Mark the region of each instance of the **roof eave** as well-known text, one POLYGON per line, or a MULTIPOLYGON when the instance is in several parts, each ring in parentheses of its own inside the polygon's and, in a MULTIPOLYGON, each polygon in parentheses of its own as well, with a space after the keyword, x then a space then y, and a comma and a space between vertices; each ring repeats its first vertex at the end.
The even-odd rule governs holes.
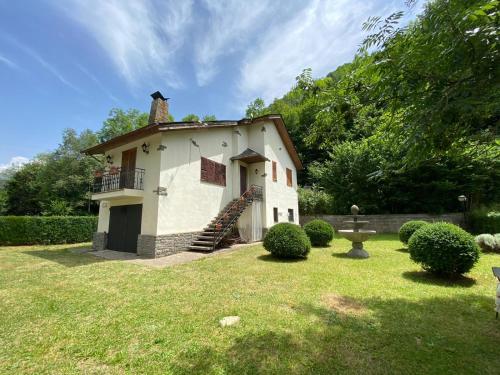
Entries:
POLYGON ((88 155, 103 154, 108 150, 159 132, 169 131, 192 130, 198 130, 229 127, 229 126, 248 125, 261 121, 273 121, 284 144, 297 170, 302 170, 303 166, 283 120, 281 114, 269 114, 251 119, 245 118, 238 121, 215 121, 195 123, 196 122, 188 122, 162 123, 149 125, 135 130, 89 148, 80 152, 88 155))

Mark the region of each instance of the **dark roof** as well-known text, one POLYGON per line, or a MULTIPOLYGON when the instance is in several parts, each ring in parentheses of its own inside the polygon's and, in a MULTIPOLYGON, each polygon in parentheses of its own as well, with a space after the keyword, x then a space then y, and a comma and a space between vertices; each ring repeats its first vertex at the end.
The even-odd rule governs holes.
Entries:
POLYGON ((162 92, 157 91, 150 95, 154 99, 158 99, 167 100, 170 98, 164 98, 162 94, 160 93, 162 92))
POLYGON ((188 122, 172 122, 153 124, 134 130, 82 151, 84 153, 88 155, 100 154, 104 154, 106 151, 159 132, 190 130, 205 130, 219 128, 249 125, 268 120, 273 121, 280 136, 285 146, 297 169, 303 169, 302 164, 288 132, 286 128, 282 117, 278 114, 269 114, 257 118, 249 119, 245 118, 241 120, 237 121, 228 120, 224 121, 188 122))
POLYGON ((249 148, 247 148, 247 149, 238 155, 231 157, 230 160, 240 160, 244 162, 251 163, 268 161, 270 160, 261 154, 249 148))

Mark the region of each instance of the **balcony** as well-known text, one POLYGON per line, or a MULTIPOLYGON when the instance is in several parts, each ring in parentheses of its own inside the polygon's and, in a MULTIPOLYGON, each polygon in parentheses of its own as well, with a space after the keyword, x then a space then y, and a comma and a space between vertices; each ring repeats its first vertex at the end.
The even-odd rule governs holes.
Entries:
POLYGON ((117 197, 124 197, 128 196, 135 197, 142 197, 145 170, 140 168, 121 170, 123 169, 116 167, 107 172, 98 172, 95 174, 94 181, 92 188, 92 199, 101 199, 117 197))

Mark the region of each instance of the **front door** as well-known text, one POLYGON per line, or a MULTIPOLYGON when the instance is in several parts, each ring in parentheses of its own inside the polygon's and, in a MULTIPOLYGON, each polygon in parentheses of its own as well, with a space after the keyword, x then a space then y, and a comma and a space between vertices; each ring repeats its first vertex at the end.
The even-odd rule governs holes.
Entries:
POLYGON ((110 210, 109 229, 107 245, 107 249, 127 252, 137 252, 137 240, 141 230, 142 204, 136 205, 128 205, 111 207, 110 210))
POLYGON ((134 188, 135 175, 136 161, 137 149, 133 148, 122 152, 122 157, 120 177, 120 188, 134 188))
POLYGON ((241 165, 240 166, 240 195, 243 195, 247 190, 247 168, 241 165))

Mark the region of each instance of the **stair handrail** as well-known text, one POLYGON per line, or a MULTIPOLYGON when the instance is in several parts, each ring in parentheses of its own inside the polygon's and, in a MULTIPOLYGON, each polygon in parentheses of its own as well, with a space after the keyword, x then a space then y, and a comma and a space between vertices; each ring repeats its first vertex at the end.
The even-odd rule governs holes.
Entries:
POLYGON ((245 206, 248 205, 247 199, 253 199, 258 198, 262 199, 262 187, 257 185, 251 185, 249 189, 242 194, 229 208, 224 211, 220 217, 214 224, 214 229, 213 250, 217 246, 218 242, 224 237, 228 228, 232 227, 232 224, 237 220, 239 216, 235 213, 231 218, 231 219, 225 226, 221 227, 220 231, 217 230, 218 225, 222 225, 221 221, 223 221, 227 214, 233 211, 234 208, 240 209, 240 202, 246 202, 245 206))

